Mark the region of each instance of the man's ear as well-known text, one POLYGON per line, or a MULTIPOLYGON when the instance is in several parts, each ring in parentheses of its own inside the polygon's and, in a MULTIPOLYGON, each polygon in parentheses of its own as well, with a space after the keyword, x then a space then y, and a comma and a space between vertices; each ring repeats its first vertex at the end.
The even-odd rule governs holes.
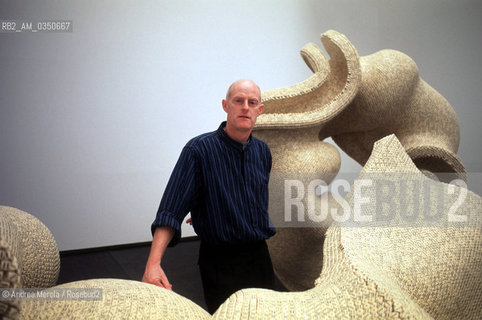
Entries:
POLYGON ((225 99, 223 99, 222 102, 222 106, 224 111, 227 112, 227 104, 225 99))
POLYGON ((262 104, 258 106, 258 115, 260 115, 264 110, 264 104, 262 104))

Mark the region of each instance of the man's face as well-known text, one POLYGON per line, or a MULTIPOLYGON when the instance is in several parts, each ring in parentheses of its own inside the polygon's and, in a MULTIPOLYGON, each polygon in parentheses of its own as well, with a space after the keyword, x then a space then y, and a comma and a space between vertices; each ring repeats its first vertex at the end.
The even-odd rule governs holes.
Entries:
POLYGON ((223 108, 227 114, 227 126, 235 131, 244 132, 251 131, 255 125, 257 117, 262 113, 264 106, 260 100, 260 93, 258 87, 249 81, 242 81, 234 84, 226 100, 222 100, 223 108))

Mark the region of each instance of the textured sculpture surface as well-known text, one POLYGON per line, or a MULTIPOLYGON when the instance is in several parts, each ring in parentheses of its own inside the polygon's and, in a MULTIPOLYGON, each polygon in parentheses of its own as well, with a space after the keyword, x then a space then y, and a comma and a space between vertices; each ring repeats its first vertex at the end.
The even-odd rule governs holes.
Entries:
POLYGON ((360 58, 362 78, 356 97, 339 116, 322 127, 319 134, 321 140, 330 136, 349 155, 362 165, 367 161, 374 142, 384 136, 394 133, 405 148, 411 158, 420 170, 424 170, 434 173, 442 180, 448 182, 455 178, 466 180, 465 169, 462 163, 456 155, 459 143, 459 127, 456 114, 446 99, 419 77, 418 69, 414 61, 406 55, 398 51, 392 50, 383 50, 371 55, 360 58), (440 173, 453 173, 452 175, 438 174, 440 173))
POLYGON ((135 319, 142 320, 146 319, 195 320, 211 319, 211 315, 196 304, 188 299, 176 293, 157 286, 136 281, 119 279, 90 279, 63 284, 52 288, 52 290, 85 289, 87 293, 89 289, 102 289, 102 298, 95 300, 84 299, 80 300, 71 299, 47 300, 25 300, 21 305, 20 319, 94 319, 135 319))
POLYGON ((29 288, 42 288, 52 286, 56 284, 60 268, 60 262, 59 253, 56 241, 48 228, 39 220, 33 216, 23 211, 13 208, 4 206, 0 206, 0 214, 3 220, 2 233, 2 238, 7 233, 15 229, 15 237, 9 237, 9 242, 13 255, 17 257, 18 265, 21 276, 21 286, 29 288))
MULTIPOLYGON (((214 315, 214 319, 357 319, 361 318, 394 319, 478 319, 482 311, 482 306, 479 302, 482 298, 482 270, 479 266, 482 262, 482 235, 480 209, 482 205, 482 197, 460 187, 454 187, 456 191, 449 197, 443 198, 443 203, 429 202, 430 210, 447 214, 451 209, 458 194, 467 192, 465 200, 457 210, 457 214, 471 216, 473 225, 463 227, 451 226, 427 227, 422 219, 409 227, 395 224, 383 227, 331 225, 325 238, 323 268, 315 287, 303 292, 276 292, 259 289, 249 289, 238 291, 223 304, 214 315)), ((419 171, 395 136, 391 135, 377 142, 357 180, 372 179, 375 172, 379 177, 367 191, 372 196, 376 193, 378 182, 397 181, 401 174, 408 174, 413 178, 431 185, 434 191, 449 194, 450 185, 427 178, 419 171)), ((375 214, 376 203, 371 202, 363 210, 363 215, 375 214)), ((354 192, 350 191, 346 198, 352 209, 354 204, 354 192)), ((400 199, 402 190, 398 188, 393 191, 393 198, 400 199)), ((401 216, 401 207, 396 207, 394 215, 401 216)), ((423 202, 428 194, 418 193, 423 202)))
MULTIPOLYGON (((446 99, 420 78, 417 66, 411 58, 401 52, 393 50, 383 50, 368 56, 359 57, 355 48, 345 36, 333 29, 322 35, 322 42, 331 58, 328 62, 320 50, 315 44, 308 44, 301 51, 302 57, 314 74, 308 79, 292 86, 263 92, 264 112, 257 120, 256 130, 271 129, 290 131, 301 128, 312 127, 318 128, 318 136, 321 141, 330 136, 343 151, 363 166, 371 152, 374 142, 389 134, 396 134, 398 138, 420 170, 425 170, 433 173, 448 172, 465 181, 465 168, 456 154, 459 142, 459 125, 454 111, 446 99)), ((269 142, 276 140, 267 136, 269 142)), ((262 132, 263 138, 268 134, 262 132)))
MULTIPOLYGON (((287 87, 263 92, 264 113, 259 116, 253 133, 268 143, 273 155, 272 177, 270 183, 270 215, 274 221, 282 220, 283 210, 279 210, 280 195, 284 195, 283 177, 298 176, 306 185, 310 180, 321 179, 329 185, 340 169, 340 156, 335 146, 321 141, 330 136, 340 148, 363 166, 371 153, 374 142, 390 134, 395 134, 419 169, 428 176, 447 182, 455 178, 466 180, 465 168, 456 154, 459 142, 459 127, 455 112, 445 98, 420 78, 415 62, 405 54, 394 50, 383 50, 368 56, 360 57, 351 42, 341 33, 331 30, 323 34, 321 40, 331 60, 327 60, 319 48, 311 43, 302 48, 301 56, 314 74, 303 82, 287 87)), ((321 269, 323 238, 330 221, 304 228, 278 228, 277 234, 268 242, 276 274, 289 290, 305 290, 313 286, 312 282, 321 269), (294 244, 312 254, 308 262, 303 262, 298 251, 289 249, 294 244), (304 277, 293 270, 304 270, 308 276, 304 277)), ((328 195, 330 206, 337 206, 328 195)))

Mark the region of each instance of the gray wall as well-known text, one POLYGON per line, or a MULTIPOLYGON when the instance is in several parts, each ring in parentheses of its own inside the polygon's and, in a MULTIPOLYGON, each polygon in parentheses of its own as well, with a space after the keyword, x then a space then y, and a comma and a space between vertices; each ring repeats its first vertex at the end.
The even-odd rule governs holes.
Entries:
MULTIPOLYGON (((34 214, 52 230, 61 250, 67 250, 151 240, 149 228, 168 178, 183 145, 193 136, 216 128, 225 116, 220 104, 227 86, 238 78, 253 78, 265 90, 286 86, 306 79, 311 73, 299 56, 299 49, 309 41, 321 46, 319 35, 329 29, 339 30, 348 37, 362 56, 386 48, 397 49, 409 55, 417 62, 422 77, 452 103, 460 121, 461 141, 458 153, 469 171, 469 183, 474 184, 482 171, 480 141, 482 70, 480 61, 482 8, 479 1, 408 0, 324 1, 304 0, 220 1, 41 1, 22 4, 12 1, 0 1, 0 19, 60 19, 73 21, 73 33, 0 34, 0 204, 13 206, 34 214)), ((342 154, 342 172, 358 172, 361 166, 342 154)), ((185 224, 184 235, 192 235, 192 229, 185 224)))

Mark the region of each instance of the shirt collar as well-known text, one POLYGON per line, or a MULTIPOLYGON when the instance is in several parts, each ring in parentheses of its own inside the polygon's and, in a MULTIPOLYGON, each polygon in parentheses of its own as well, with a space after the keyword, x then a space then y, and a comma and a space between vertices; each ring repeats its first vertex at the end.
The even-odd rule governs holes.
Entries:
MULTIPOLYGON (((226 133, 224 129, 226 125, 226 121, 223 121, 220 125, 217 131, 220 137, 227 143, 241 150, 243 150, 244 145, 240 142, 233 139, 226 133)), ((252 137, 251 133, 247 141, 248 143, 245 148, 247 148, 249 145, 251 141, 252 137)))

